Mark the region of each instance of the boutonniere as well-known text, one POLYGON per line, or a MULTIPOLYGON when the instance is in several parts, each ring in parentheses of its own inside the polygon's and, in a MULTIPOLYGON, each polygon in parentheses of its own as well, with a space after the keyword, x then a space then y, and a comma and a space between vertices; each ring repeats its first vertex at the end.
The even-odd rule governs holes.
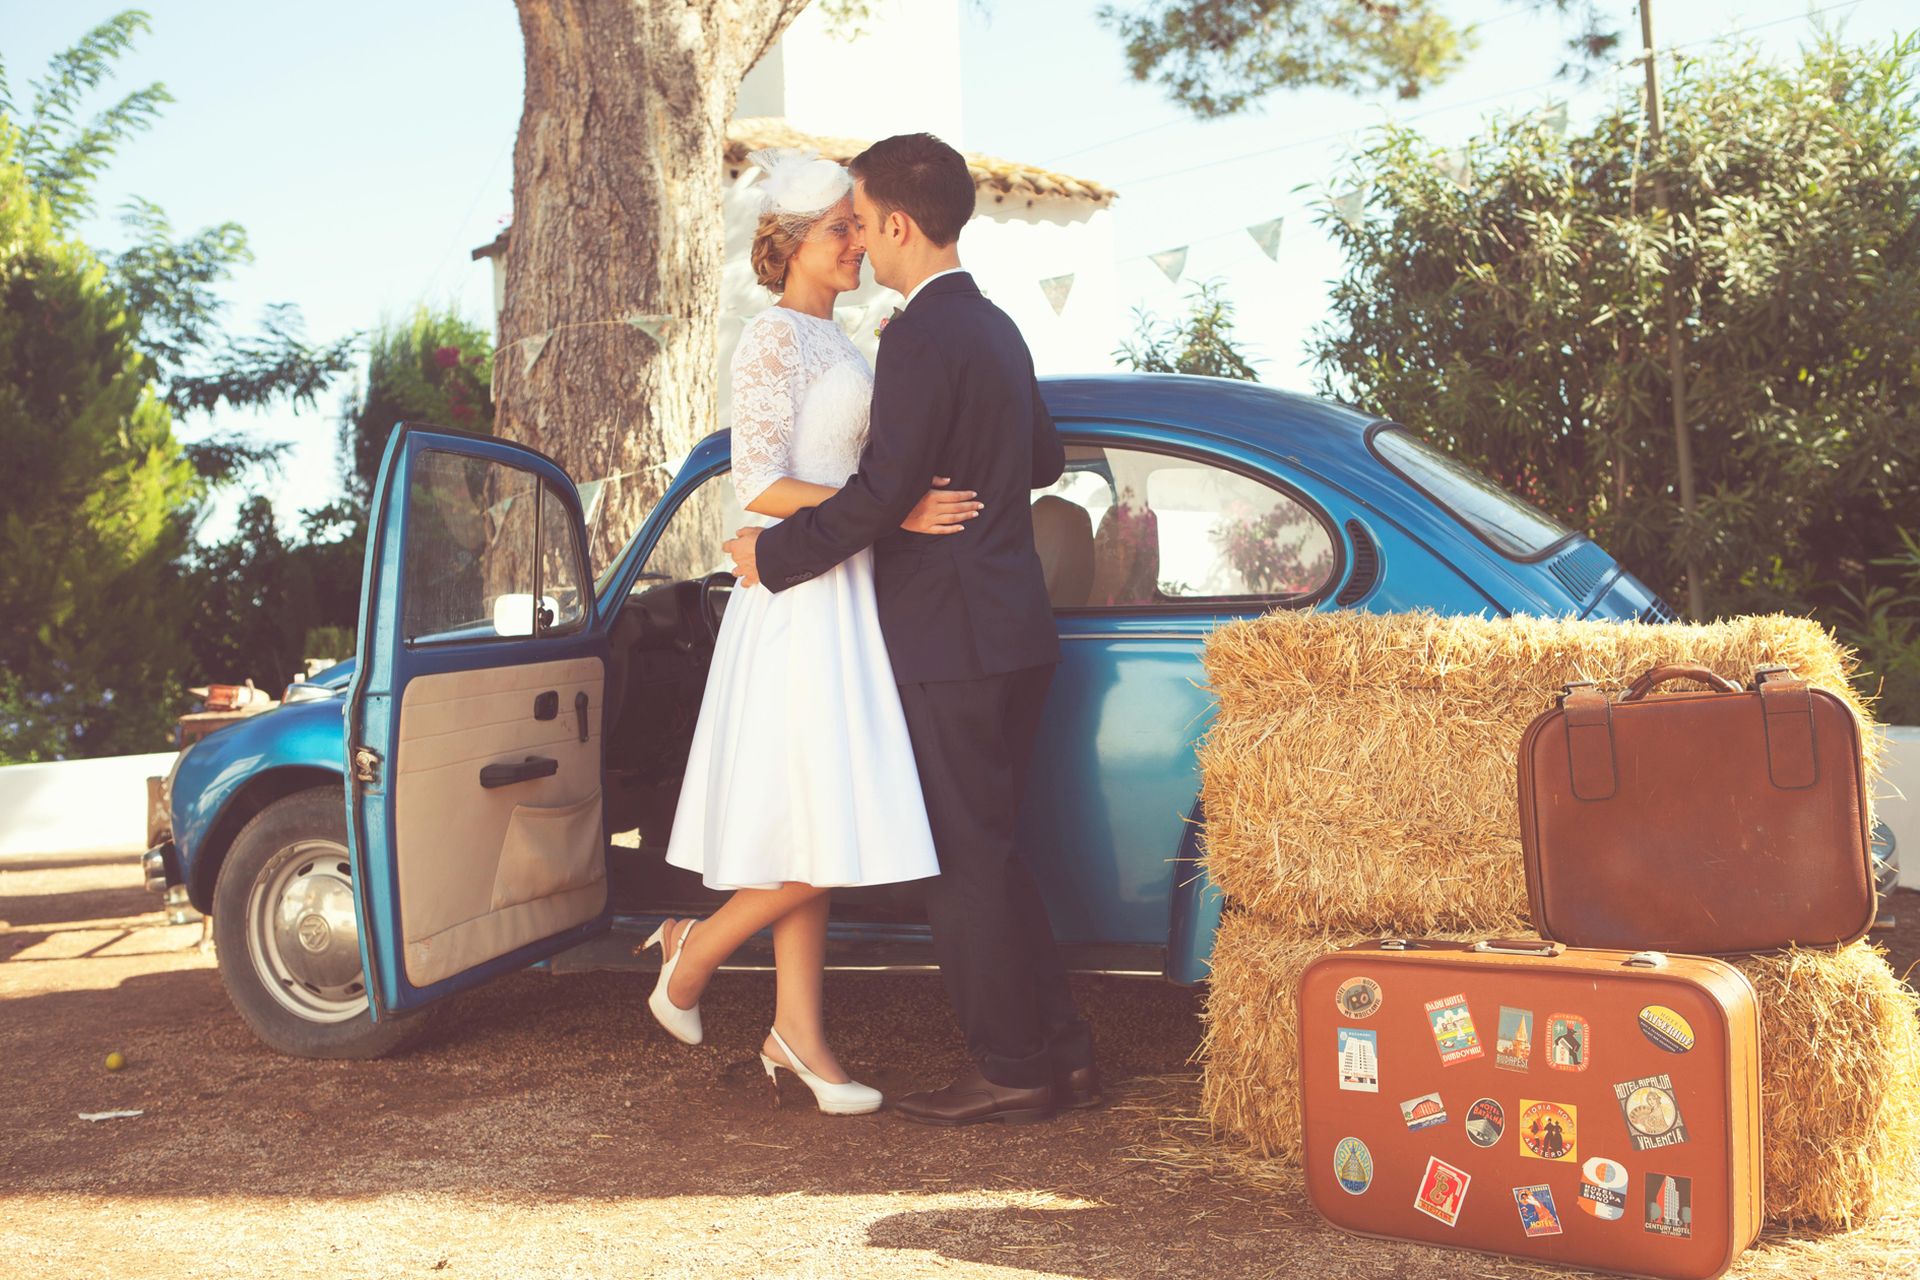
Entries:
POLYGON ((876 338, 880 338, 884 333, 885 329, 891 324, 893 320, 899 317, 902 313, 901 308, 894 308, 887 317, 885 317, 875 329, 874 334, 876 338))

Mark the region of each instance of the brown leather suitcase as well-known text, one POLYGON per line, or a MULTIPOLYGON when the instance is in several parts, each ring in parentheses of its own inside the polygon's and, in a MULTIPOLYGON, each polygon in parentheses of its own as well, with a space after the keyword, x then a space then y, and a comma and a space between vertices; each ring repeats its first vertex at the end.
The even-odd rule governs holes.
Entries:
POLYGON ((1647 672, 1615 703, 1590 684, 1574 684, 1522 735, 1518 765, 1520 823, 1532 919, 1540 935, 1580 947, 1662 950, 1695 954, 1736 954, 1799 946, 1838 946, 1862 937, 1873 924, 1875 905, 1860 724, 1844 701, 1777 668, 1762 668, 1747 691, 1704 667, 1664 666, 1647 672), (1679 678, 1709 684, 1709 691, 1647 695, 1661 684, 1679 678))
POLYGON ((1759 1019, 1753 989, 1737 969, 1721 960, 1646 952, 1582 951, 1539 940, 1462 943, 1386 940, 1335 952, 1308 965, 1298 988, 1304 1163, 1309 1199, 1331 1223, 1349 1231, 1670 1280, 1716 1277, 1755 1239, 1762 1225, 1759 1019))

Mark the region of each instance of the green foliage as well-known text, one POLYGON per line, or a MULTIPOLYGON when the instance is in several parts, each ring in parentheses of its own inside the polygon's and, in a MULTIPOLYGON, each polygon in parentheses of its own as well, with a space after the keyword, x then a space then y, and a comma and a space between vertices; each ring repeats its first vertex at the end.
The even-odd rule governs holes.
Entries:
POLYGON ((172 431, 172 415, 148 385, 149 362, 134 343, 131 324, 105 267, 86 246, 63 235, 51 202, 38 196, 18 155, 19 133, 0 118, 0 434, 9 462, 0 472, 0 728, 0 762, 164 747, 184 651, 178 639, 184 610, 173 567, 188 537, 185 515, 199 497, 200 483, 172 431))
POLYGON ((494 408, 491 390, 493 352, 491 332, 451 311, 432 309, 422 303, 405 322, 383 321, 371 338, 367 386, 357 390, 343 408, 340 426, 344 479, 349 492, 363 509, 369 500, 391 429, 401 421, 431 423, 486 434, 492 433, 494 408))
MULTIPOLYGON (((1912 91, 1916 41, 1853 49, 1827 37, 1789 66, 1768 65, 1741 49, 1681 61, 1664 86, 1668 155, 1648 154, 1637 97, 1624 97, 1588 131, 1563 139, 1527 118, 1497 121, 1469 146, 1470 190, 1443 176, 1435 149, 1412 131, 1387 129, 1357 158, 1352 180, 1368 184, 1373 216, 1354 226, 1324 219, 1349 256, 1316 348, 1324 390, 1409 424, 1570 525, 1587 529, 1658 591, 1679 600, 1687 557, 1699 564, 1708 614, 1784 608, 1839 620, 1852 591, 1863 601, 1880 585, 1920 502, 1920 136, 1912 91), (1698 503, 1692 522, 1679 511, 1668 367, 1666 289, 1679 290, 1698 503), (1673 220, 1654 209, 1654 179, 1671 189, 1673 220)), ((1920 720, 1920 703, 1887 710, 1920 720)))
POLYGON ((1256 381, 1259 375, 1233 338, 1233 303, 1224 294, 1224 283, 1216 279, 1198 283, 1188 295, 1189 314, 1179 322, 1162 322, 1141 306, 1134 309, 1136 333, 1113 353, 1116 362, 1136 372, 1177 373, 1256 381))
MULTIPOLYGON (((1448 16, 1439 0, 1174 0, 1120 0, 1100 6, 1097 17, 1124 39, 1128 70, 1136 80, 1156 83, 1172 100, 1203 119, 1240 113, 1276 90, 1321 86, 1361 93, 1391 89, 1404 98, 1414 97, 1457 70, 1474 44, 1473 29, 1448 16)), ((1567 40, 1571 69, 1580 70, 1609 55, 1620 39, 1595 0, 1513 0, 1523 6, 1579 19, 1578 31, 1567 40)))

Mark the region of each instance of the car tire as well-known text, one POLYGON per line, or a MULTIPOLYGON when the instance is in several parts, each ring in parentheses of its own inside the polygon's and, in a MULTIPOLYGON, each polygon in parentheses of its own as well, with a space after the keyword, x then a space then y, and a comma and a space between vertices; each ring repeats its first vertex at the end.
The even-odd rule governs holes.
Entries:
POLYGON ((368 1059, 392 1054, 419 1037, 430 1020, 426 1012, 372 1021, 358 950, 358 928, 347 857, 347 819, 341 787, 316 787, 280 799, 260 811, 239 831, 220 869, 213 896, 213 933, 221 976, 233 1006, 260 1040, 282 1053, 305 1058, 368 1059))

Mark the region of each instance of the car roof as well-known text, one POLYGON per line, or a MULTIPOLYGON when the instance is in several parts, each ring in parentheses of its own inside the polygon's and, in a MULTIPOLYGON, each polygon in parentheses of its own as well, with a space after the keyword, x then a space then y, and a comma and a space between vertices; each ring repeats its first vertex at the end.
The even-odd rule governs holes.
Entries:
POLYGON ((1044 377, 1038 380, 1050 411, 1059 419, 1096 419, 1195 427, 1252 445, 1299 455, 1320 455, 1349 461, 1364 445, 1365 429, 1382 419, 1349 406, 1248 381, 1174 374, 1119 373, 1044 377))

